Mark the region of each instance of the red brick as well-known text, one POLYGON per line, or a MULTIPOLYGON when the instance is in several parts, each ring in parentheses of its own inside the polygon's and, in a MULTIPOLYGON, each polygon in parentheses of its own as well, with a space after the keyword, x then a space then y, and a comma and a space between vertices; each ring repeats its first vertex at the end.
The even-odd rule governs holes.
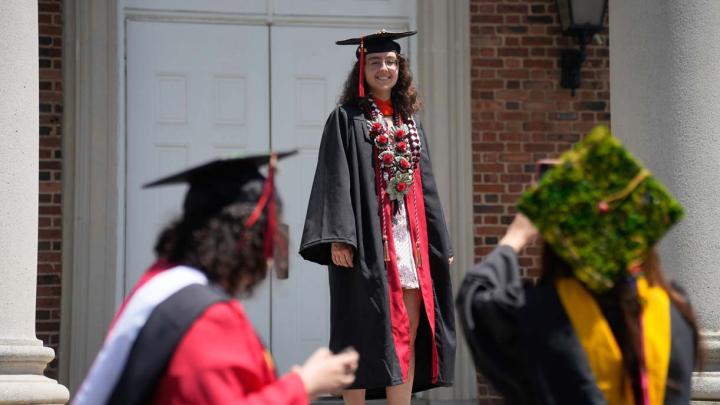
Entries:
POLYGON ((529 162, 530 160, 530 154, 526 153, 502 153, 500 156, 500 161, 503 162, 518 162, 522 163, 529 162))
POLYGON ((477 163, 473 165, 474 169, 475 170, 486 173, 500 173, 504 172, 504 166, 501 164, 477 164, 477 163))
POLYGON ((479 193, 502 193, 506 190, 505 189, 504 185, 498 184, 485 184, 487 185, 479 184, 475 184, 473 187, 474 192, 479 193))
POLYGON ((507 79, 525 79, 529 78, 529 71, 522 69, 512 69, 514 70, 504 69, 506 70, 501 70, 497 73, 500 78, 507 79))
POLYGON ((495 226, 479 226, 475 227, 475 235, 502 235, 505 233, 506 229, 505 227, 495 226))
POLYGON ((473 150, 476 151, 503 151, 505 148, 505 144, 501 143, 481 142, 483 143, 477 143, 473 145, 473 150))
POLYGON ((479 15, 475 15, 471 17, 471 23, 494 24, 503 23, 503 16, 495 14, 496 15, 490 14, 481 14, 479 15))
POLYGON ((524 121, 527 120, 528 115, 526 112, 518 111, 513 111, 509 112, 501 112, 498 114, 498 118, 502 121, 516 121, 520 120, 524 121))
POLYGON ((514 13, 523 14, 528 14, 528 6, 525 4, 516 4, 512 5, 508 4, 501 4, 497 6, 497 13, 500 14, 514 13))
POLYGON ((555 150, 555 144, 551 143, 529 143, 524 145, 524 150, 528 152, 554 152, 555 150))
POLYGON ((528 49, 524 48, 519 48, 510 47, 506 48, 498 48, 498 56, 505 57, 528 57, 529 53, 528 49))
POLYGON ((551 69, 555 67, 555 61, 551 59, 524 59, 523 62, 523 67, 530 69, 535 68, 547 69, 551 69))
POLYGON ((473 83, 473 88, 488 89, 501 89, 503 86, 503 82, 500 80, 478 80, 473 83))
POLYGON ((526 133, 522 132, 517 132, 515 133, 501 133, 499 139, 500 141, 511 142, 522 142, 527 140, 528 139, 528 135, 526 133))

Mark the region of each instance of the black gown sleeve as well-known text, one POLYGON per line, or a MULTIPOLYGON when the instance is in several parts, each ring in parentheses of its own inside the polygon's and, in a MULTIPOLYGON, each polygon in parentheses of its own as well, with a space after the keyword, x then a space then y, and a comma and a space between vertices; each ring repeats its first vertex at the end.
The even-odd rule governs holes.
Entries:
POLYGON ((338 107, 330 115, 326 123, 319 148, 318 161, 310 196, 299 253, 304 259, 323 265, 331 264, 330 245, 334 242, 340 242, 348 244, 357 249, 357 244, 354 209, 351 199, 350 186, 351 182, 347 155, 349 126, 348 117, 342 108, 338 107))
POLYGON ((467 273, 460 288, 456 302, 459 317, 477 368, 506 399, 506 404, 527 404, 533 402, 530 396, 530 385, 522 352, 522 339, 520 330, 520 312, 525 304, 525 292, 523 287, 516 253, 509 246, 498 246, 485 260, 467 273))
POLYGON ((418 131, 421 138, 421 159, 420 163, 425 206, 426 210, 426 218, 430 253, 444 260, 453 255, 453 251, 442 207, 441 202, 433 172, 429 150, 429 145, 422 125, 420 121, 416 120, 418 131))
MULTIPOLYGON (((695 338, 694 334, 697 333, 692 327, 690 322, 679 310, 677 306, 671 303, 671 350, 666 385, 664 405, 673 405, 688 404, 691 400, 692 374, 696 367, 697 351, 701 349, 695 346, 695 338)), ((687 294, 679 284, 672 281, 670 283, 671 289, 680 295, 689 302, 687 294)))

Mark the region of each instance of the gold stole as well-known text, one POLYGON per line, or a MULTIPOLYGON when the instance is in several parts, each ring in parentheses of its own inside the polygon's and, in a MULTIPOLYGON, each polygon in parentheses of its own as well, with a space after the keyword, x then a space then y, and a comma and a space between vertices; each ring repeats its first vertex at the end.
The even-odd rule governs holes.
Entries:
MULTIPOLYGON (((563 306, 573 326, 575 332, 586 355, 598 387, 603 394, 609 405, 627 405, 634 404, 631 383, 623 368, 621 351, 607 321, 604 317, 598 304, 588 291, 574 278, 563 278, 556 281, 556 288, 563 306)), ((637 290, 642 306, 643 343, 648 383, 649 404, 654 405, 663 405, 665 389, 670 353, 671 336, 670 331, 670 304, 668 294, 660 286, 650 286, 644 276, 637 279, 637 290)))

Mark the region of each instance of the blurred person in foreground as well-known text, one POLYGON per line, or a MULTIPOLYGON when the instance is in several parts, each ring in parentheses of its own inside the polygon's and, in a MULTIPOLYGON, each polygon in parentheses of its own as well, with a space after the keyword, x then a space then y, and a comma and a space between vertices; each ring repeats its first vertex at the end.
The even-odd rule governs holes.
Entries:
POLYGON ((160 233, 155 246, 157 260, 140 279, 115 316, 103 346, 74 400, 73 404, 306 404, 320 394, 339 390, 353 382, 359 356, 352 350, 334 356, 328 349, 319 349, 301 366, 278 378, 270 355, 256 333, 236 296, 250 294, 255 286, 265 278, 272 258, 280 267, 287 264, 287 236, 278 231, 277 204, 273 181, 276 156, 261 155, 251 157, 214 161, 150 183, 146 187, 189 182, 190 188, 185 198, 183 215, 160 233), (257 167, 270 162, 267 178, 260 174, 257 167))
POLYGON ((700 360, 698 327, 692 308, 681 290, 666 281, 653 245, 682 216, 682 208, 660 183, 627 152, 605 127, 597 127, 540 179, 540 183, 520 198, 517 215, 497 247, 465 277, 456 302, 463 328, 477 367, 510 404, 551 404, 668 405, 689 404, 692 372, 700 360), (536 285, 523 284, 517 256, 540 233, 544 242, 539 280, 536 285))

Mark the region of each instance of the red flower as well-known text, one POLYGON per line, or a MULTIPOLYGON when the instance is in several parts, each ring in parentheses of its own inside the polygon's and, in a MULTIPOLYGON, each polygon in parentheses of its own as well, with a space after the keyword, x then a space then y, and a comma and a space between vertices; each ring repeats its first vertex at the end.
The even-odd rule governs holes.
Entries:
POLYGON ((399 162, 400 167, 404 170, 408 170, 410 167, 411 166, 407 159, 401 159, 399 162))
POLYGON ((385 153, 387 154, 383 154, 382 157, 383 164, 388 165, 392 163, 393 161, 393 155, 390 153, 385 153))
POLYGON ((402 142, 398 142, 396 145, 397 150, 401 152, 405 152, 406 151, 408 146, 407 142, 401 141, 402 142))
POLYGON ((395 187, 396 191, 400 192, 401 193, 405 191, 407 187, 407 184, 404 182, 398 182, 395 187))
POLYGON ((373 122, 370 129, 371 132, 377 134, 381 134, 385 132, 385 128, 384 127, 381 123, 377 122, 373 122))
POLYGON ((378 145, 383 146, 387 145, 387 144, 389 140, 387 136, 385 135, 379 135, 376 137, 376 141, 378 145))
POLYGON ((401 129, 397 129, 395 132, 395 137, 398 141, 402 139, 406 136, 406 134, 405 130, 401 129))
POLYGON ((606 201, 602 201, 600 202, 599 202, 597 207, 598 211, 602 214, 605 214, 609 212, 609 205, 606 201))

